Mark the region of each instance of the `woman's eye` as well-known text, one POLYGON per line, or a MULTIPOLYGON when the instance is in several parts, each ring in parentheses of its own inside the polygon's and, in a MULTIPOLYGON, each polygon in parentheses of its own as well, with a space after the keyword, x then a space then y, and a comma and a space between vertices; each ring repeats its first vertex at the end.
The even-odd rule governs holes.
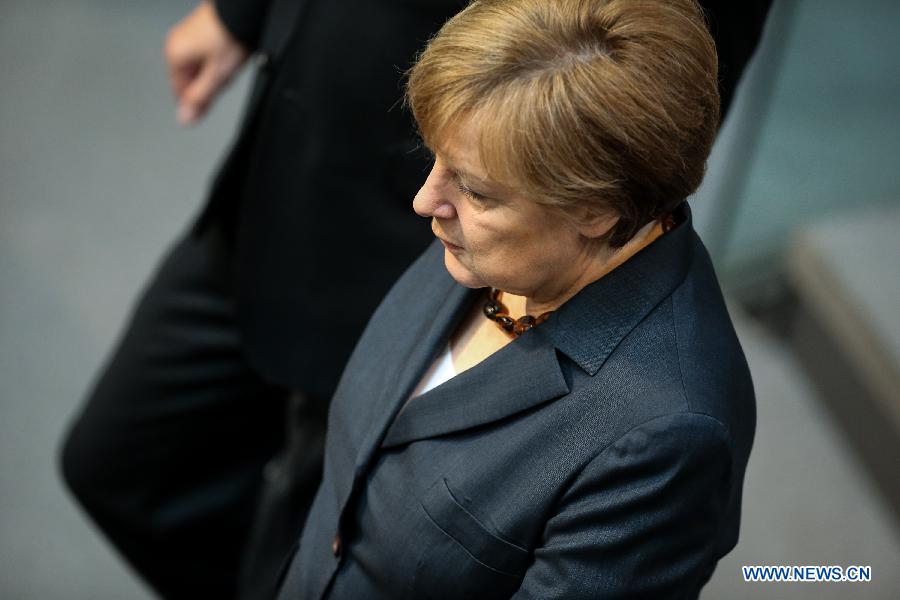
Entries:
POLYGON ((459 191, 468 197, 475 200, 481 201, 486 200, 486 197, 471 189, 462 183, 458 183, 458 187, 459 191))

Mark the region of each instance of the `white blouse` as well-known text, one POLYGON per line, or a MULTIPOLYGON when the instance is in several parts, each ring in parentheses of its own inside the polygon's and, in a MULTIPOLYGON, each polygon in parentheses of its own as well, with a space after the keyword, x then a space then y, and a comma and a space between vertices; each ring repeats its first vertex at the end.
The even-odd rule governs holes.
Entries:
POLYGON ((448 342, 443 351, 435 360, 427 371, 418 385, 407 400, 407 404, 411 399, 423 394, 447 381, 458 374, 453 364, 450 346, 448 342))

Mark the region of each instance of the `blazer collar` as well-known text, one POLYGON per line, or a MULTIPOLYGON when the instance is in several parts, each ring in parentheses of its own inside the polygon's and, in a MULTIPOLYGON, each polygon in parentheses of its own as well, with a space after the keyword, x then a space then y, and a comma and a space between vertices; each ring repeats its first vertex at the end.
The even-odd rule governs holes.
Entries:
POLYGON ((448 292, 432 329, 406 359, 382 426, 389 427, 380 447, 389 447, 466 429, 493 422, 570 393, 556 354, 558 350, 593 377, 616 346, 654 307, 671 293, 684 278, 690 263, 693 232, 689 207, 683 202, 677 209, 678 225, 601 279, 586 287, 557 311, 542 325, 528 332, 481 363, 416 398, 398 415, 398 410, 443 346, 454 327, 479 294, 454 284, 448 292))
POLYGON ((607 275, 587 286, 560 308, 553 316, 553 326, 547 329, 555 347, 593 377, 620 341, 661 301, 670 295, 684 279, 692 258, 692 241, 694 236, 690 207, 684 202, 675 209, 677 226, 641 250, 607 275))

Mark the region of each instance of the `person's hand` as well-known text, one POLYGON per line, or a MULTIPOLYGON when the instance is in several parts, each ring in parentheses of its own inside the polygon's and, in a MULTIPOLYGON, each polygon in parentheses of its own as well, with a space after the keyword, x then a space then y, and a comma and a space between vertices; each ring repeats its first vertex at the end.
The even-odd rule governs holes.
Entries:
POLYGON ((206 112, 219 92, 230 80, 246 60, 250 52, 229 33, 219 18, 211 1, 204 0, 197 8, 171 29, 166 39, 164 51, 170 86, 178 103, 177 118, 183 125, 197 122, 206 112))

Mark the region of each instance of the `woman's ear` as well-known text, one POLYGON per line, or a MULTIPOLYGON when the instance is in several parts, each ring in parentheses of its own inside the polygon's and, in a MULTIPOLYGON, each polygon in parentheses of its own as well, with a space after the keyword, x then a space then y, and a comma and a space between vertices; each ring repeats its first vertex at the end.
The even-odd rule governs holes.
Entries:
POLYGON ((574 211, 573 215, 576 228, 581 235, 590 239, 600 239, 613 229, 620 219, 619 215, 613 211, 609 210, 601 210, 591 207, 580 207, 574 211))

